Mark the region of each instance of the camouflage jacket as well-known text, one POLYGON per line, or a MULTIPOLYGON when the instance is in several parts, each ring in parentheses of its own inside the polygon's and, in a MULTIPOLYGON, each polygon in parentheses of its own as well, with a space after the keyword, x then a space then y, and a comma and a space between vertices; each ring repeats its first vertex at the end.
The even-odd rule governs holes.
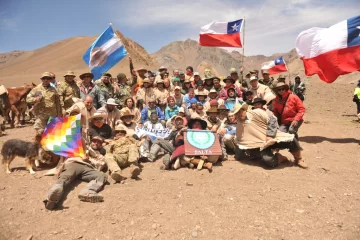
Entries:
POLYGON ((115 92, 114 88, 111 83, 106 84, 101 81, 101 82, 96 83, 103 95, 105 100, 105 102, 110 98, 114 98, 114 94, 115 92))
POLYGON ((80 89, 76 83, 75 81, 71 83, 64 81, 57 86, 57 90, 60 97, 60 101, 61 107, 65 109, 65 110, 71 107, 74 103, 75 102, 71 99, 74 98, 80 98, 80 89))
POLYGON ((36 116, 43 115, 48 116, 52 116, 54 117, 61 114, 61 111, 60 98, 56 89, 50 86, 49 87, 45 87, 41 84, 39 84, 39 85, 32 89, 28 95, 27 94, 26 102, 30 104, 34 104, 34 113, 36 116), (35 100, 38 97, 42 97, 39 103, 36 103, 35 100))
POLYGON ((128 136, 123 136, 125 137, 121 137, 115 140, 110 143, 111 146, 109 150, 110 150, 110 153, 115 154, 127 154, 129 151, 129 147, 130 145, 140 143, 132 137, 128 136))
POLYGON ((131 87, 129 85, 123 84, 118 84, 118 88, 115 92, 114 97, 118 105, 124 106, 125 99, 129 97, 131 97, 131 87))

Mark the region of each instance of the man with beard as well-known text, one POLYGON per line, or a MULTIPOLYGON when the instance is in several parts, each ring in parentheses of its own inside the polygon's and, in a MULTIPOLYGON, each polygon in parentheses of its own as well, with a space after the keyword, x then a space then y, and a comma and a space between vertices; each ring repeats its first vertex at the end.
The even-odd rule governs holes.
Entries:
POLYGON ((151 85, 150 79, 146 78, 143 80, 143 87, 138 90, 136 96, 138 103, 139 109, 141 110, 146 107, 149 103, 150 99, 152 99, 156 98, 154 90, 151 85))
POLYGON ((106 102, 109 98, 113 98, 115 93, 114 88, 110 80, 112 77, 113 76, 109 73, 105 72, 102 76, 100 81, 96 81, 97 85, 102 93, 104 97, 104 99, 106 102))
POLYGON ((130 113, 130 111, 122 109, 120 118, 121 122, 117 125, 120 126, 127 132, 127 136, 132 136, 135 134, 135 130, 137 125, 133 120, 134 120, 134 115, 130 113))
POLYGON ((75 74, 71 71, 69 71, 64 75, 65 81, 60 83, 57 87, 57 91, 60 97, 60 102, 62 109, 62 114, 65 115, 67 109, 71 107, 74 103, 73 98, 80 98, 80 90, 74 79, 76 78, 75 74))
POLYGON ((141 169, 139 168, 138 159, 139 161, 138 143, 132 136, 128 136, 127 132, 121 125, 117 125, 115 129, 115 133, 114 140, 110 142, 110 144, 105 157, 105 160, 111 173, 111 178, 116 182, 120 182, 128 178, 136 179, 141 172, 141 169))
POLYGON ((118 104, 116 104, 115 99, 111 98, 109 98, 106 103, 106 106, 102 107, 96 111, 101 112, 102 112, 107 115, 105 122, 107 124, 114 130, 116 125, 116 122, 121 119, 120 118, 121 114, 119 109, 117 109, 118 104))
POLYGON ((156 139, 153 143, 150 149, 149 160, 149 161, 153 162, 158 155, 161 149, 164 153, 163 162, 163 164, 160 169, 167 170, 168 170, 170 165, 170 157, 175 148, 179 146, 180 142, 175 140, 178 134, 178 133, 184 126, 184 121, 182 117, 180 116, 176 116, 174 120, 174 125, 172 126, 170 135, 167 138, 163 139, 156 139))

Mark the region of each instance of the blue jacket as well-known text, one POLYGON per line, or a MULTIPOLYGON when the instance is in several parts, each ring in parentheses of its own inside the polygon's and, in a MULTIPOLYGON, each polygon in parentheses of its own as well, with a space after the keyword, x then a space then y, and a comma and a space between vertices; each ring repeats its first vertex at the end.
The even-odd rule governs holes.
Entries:
POLYGON ((169 106, 166 107, 165 112, 165 120, 167 120, 174 116, 178 114, 179 110, 179 106, 176 105, 172 108, 169 106))
MULTIPOLYGON (((150 115, 149 107, 147 105, 141 112, 141 122, 144 123, 149 119, 150 115)), ((157 112, 158 118, 160 120, 165 120, 164 115, 160 108, 156 106, 155 108, 157 112)))

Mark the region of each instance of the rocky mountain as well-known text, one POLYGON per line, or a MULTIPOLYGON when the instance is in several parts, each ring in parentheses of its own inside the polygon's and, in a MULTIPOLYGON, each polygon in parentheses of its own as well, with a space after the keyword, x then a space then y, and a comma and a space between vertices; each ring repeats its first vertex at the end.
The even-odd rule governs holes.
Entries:
MULTIPOLYGON (((74 71, 76 75, 89 71, 88 67, 82 59, 83 55, 92 43, 97 37, 75 37, 55 42, 33 51, 15 51, 8 53, 4 53, 0 54, 0 81, 7 87, 22 85, 24 82, 28 83, 32 82, 39 83, 39 78, 42 72, 49 71, 54 72, 58 79, 62 79, 62 75, 67 71, 70 70, 74 71)), ((124 36, 119 32, 118 32, 126 48, 133 60, 135 67, 145 66, 150 68, 155 69, 159 66, 147 52, 144 48, 134 41, 124 36)), ((120 72, 123 72, 129 75, 129 65, 128 58, 125 58, 109 71, 115 76, 120 72)))
MULTIPOLYGON (((194 67, 194 70, 199 71, 202 75, 205 68, 209 67, 215 75, 225 76, 229 74, 229 69, 233 67, 239 69, 242 65, 242 61, 244 61, 244 73, 252 69, 260 69, 262 63, 273 60, 280 56, 283 56, 290 72, 283 74, 290 75, 292 80, 297 74, 305 78, 305 75, 302 61, 299 59, 295 49, 293 49, 285 53, 277 53, 270 56, 259 55, 243 57, 238 51, 234 51, 230 52, 221 48, 203 47, 198 45, 197 41, 188 39, 184 41, 176 41, 169 44, 151 55, 160 65, 166 66, 170 69, 178 68, 184 71, 186 67, 190 65, 194 67)), ((354 83, 360 76, 359 72, 342 76, 335 82, 349 82, 354 83)), ((306 77, 308 81, 313 79, 320 80, 316 75, 311 77, 306 77)))

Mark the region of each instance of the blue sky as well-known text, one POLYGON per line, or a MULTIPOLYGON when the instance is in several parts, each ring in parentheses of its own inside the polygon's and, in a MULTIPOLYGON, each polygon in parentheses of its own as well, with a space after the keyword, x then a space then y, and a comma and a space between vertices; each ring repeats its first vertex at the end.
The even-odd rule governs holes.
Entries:
POLYGON ((327 0, 263 0, 259 1, 251 0, 184 0, 180 1, 166 0, 101 0, 0 0, 0 52, 7 52, 15 50, 33 50, 47 45, 53 42, 76 36, 96 36, 102 33, 110 22, 126 36, 134 40, 144 47, 150 54, 171 42, 189 38, 197 40, 200 27, 212 21, 232 21, 246 16, 245 35, 245 55, 252 55, 261 54, 270 55, 274 53, 286 52, 295 47, 295 41, 298 33, 311 27, 327 27, 353 16, 360 15, 360 0, 327 0))

